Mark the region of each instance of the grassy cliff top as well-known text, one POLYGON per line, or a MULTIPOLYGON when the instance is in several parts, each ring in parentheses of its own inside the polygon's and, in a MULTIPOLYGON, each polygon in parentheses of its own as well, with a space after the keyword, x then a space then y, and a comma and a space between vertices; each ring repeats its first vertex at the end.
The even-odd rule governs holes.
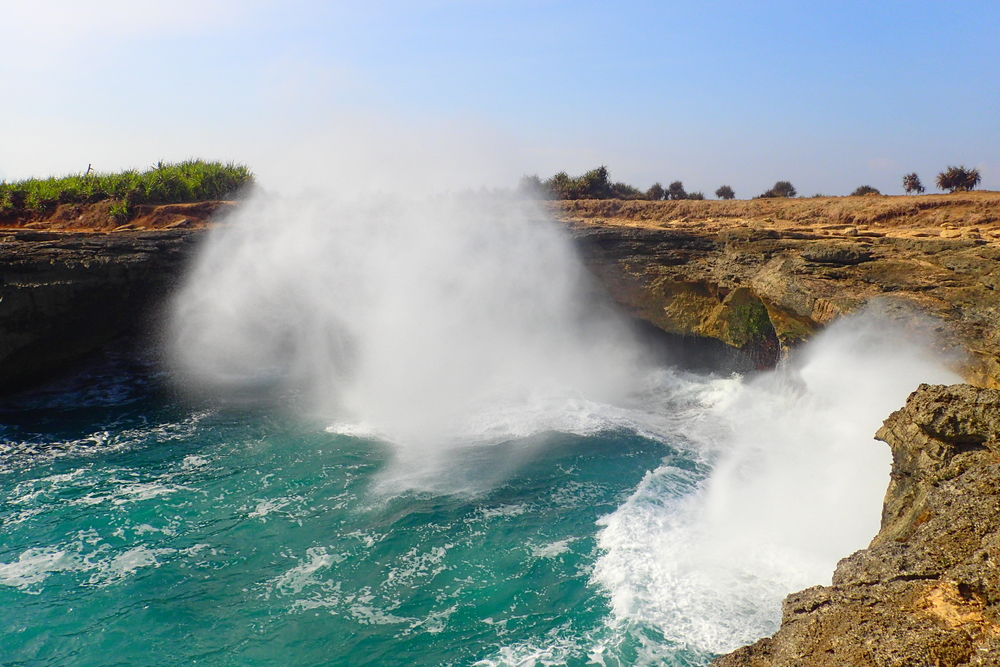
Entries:
POLYGON ((128 170, 116 173, 92 172, 72 175, 0 183, 0 217, 21 219, 43 217, 61 205, 109 202, 108 213, 120 222, 132 216, 134 206, 145 204, 167 204, 197 202, 234 198, 249 190, 254 182, 254 176, 247 166, 241 164, 190 160, 178 163, 159 163, 146 171, 128 170))

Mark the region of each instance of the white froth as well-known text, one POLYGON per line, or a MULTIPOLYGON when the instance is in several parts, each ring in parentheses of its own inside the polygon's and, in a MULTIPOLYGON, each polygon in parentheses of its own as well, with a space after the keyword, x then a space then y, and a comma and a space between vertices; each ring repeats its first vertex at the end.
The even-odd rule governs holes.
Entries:
POLYGON ((957 382, 960 378, 931 359, 924 350, 877 316, 866 315, 837 323, 804 350, 798 363, 747 383, 707 387, 702 406, 706 419, 690 421, 686 433, 715 465, 707 480, 666 464, 648 475, 625 504, 601 521, 599 544, 603 552, 594 569, 594 581, 607 591, 618 620, 656 628, 668 640, 703 651, 724 652, 773 632, 780 619, 780 600, 788 593, 811 585, 828 583, 837 560, 865 546, 878 530, 881 502, 888 479, 889 448, 872 440, 883 418, 899 407, 919 382, 957 382))

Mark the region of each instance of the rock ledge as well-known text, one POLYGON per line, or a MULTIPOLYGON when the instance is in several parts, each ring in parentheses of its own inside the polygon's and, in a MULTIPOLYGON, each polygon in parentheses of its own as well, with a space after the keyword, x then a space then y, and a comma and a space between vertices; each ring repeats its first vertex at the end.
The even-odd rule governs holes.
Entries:
POLYGON ((922 385, 911 394, 904 408, 893 413, 875 436, 890 445, 893 455, 891 478, 884 505, 881 529, 869 547, 840 561, 830 586, 816 586, 786 597, 781 627, 776 634, 715 660, 714 667, 831 667, 860 666, 925 667, 1000 665, 1000 391, 964 385, 922 385))

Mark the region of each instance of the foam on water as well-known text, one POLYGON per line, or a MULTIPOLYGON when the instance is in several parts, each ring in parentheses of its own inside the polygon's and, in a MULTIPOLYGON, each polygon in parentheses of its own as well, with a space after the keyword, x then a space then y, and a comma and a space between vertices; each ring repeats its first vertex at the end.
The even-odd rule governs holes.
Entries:
POLYGON ((871 439, 883 419, 900 406, 919 382, 957 383, 961 379, 932 359, 920 342, 907 341, 906 334, 875 312, 839 321, 806 348, 794 364, 748 382, 731 381, 722 392, 718 384, 704 395, 704 418, 685 426, 687 436, 712 460, 711 474, 702 481, 688 471, 667 464, 649 473, 626 503, 601 521, 600 544, 605 553, 596 563, 594 579, 610 594, 616 616, 621 622, 656 627, 666 639, 711 652, 725 652, 774 631, 780 618, 779 603, 788 592, 829 581, 837 560, 866 545, 878 530, 879 513, 891 463, 888 448, 871 439))

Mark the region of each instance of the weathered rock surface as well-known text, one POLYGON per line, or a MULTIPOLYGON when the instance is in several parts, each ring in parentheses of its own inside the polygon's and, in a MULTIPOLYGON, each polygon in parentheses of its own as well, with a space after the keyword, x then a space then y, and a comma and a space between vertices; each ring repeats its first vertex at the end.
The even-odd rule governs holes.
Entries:
POLYGON ((909 398, 904 408, 890 415, 876 435, 893 449, 893 466, 879 533, 869 547, 840 561, 830 586, 817 586, 788 596, 784 602, 782 624, 776 635, 717 659, 713 667, 848 667, 852 666, 911 667, 1000 665, 1000 391, 963 385, 922 385, 909 398))
POLYGON ((934 197, 836 198, 736 203, 722 202, 567 202, 552 210, 572 232, 589 267, 607 287, 612 297, 629 312, 671 333, 715 338, 749 355, 759 367, 772 367, 783 353, 838 318, 877 302, 885 313, 931 339, 955 361, 954 367, 971 384, 1000 388, 1000 194, 974 192, 967 197, 944 195, 934 197))
POLYGON ((141 325, 150 308, 160 302, 179 277, 201 231, 179 228, 163 230, 119 231, 114 233, 20 230, 0 230, 0 396, 35 383, 61 371, 104 344, 141 325))

